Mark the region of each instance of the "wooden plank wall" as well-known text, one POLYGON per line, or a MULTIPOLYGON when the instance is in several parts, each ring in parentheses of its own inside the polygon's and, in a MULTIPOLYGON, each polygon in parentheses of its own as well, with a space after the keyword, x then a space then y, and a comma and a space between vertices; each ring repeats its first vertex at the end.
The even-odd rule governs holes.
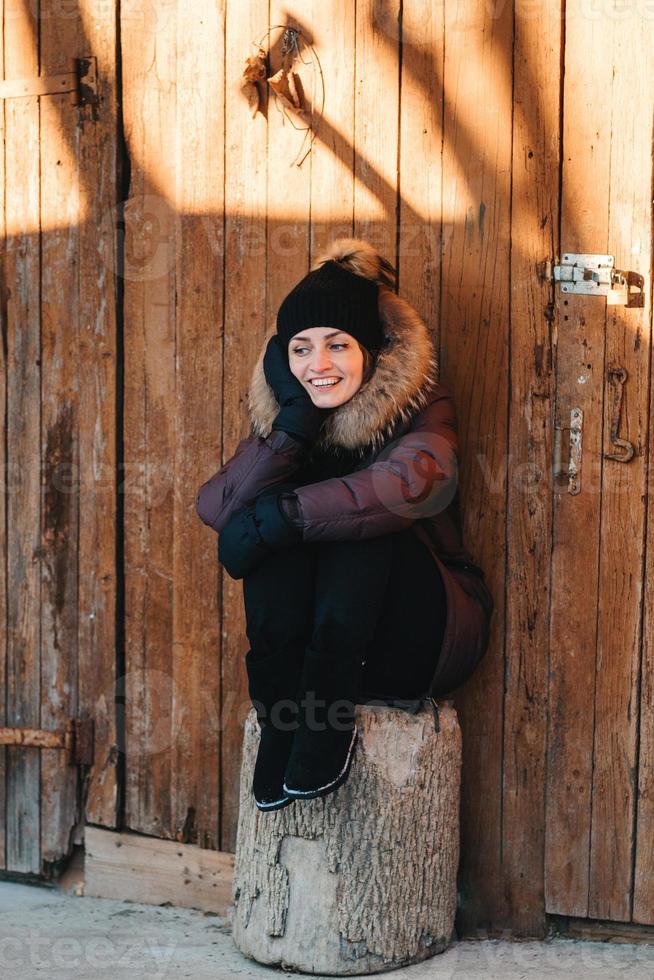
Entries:
MULTIPOLYGON (((94 715, 97 758, 86 786, 86 817, 92 823, 229 851, 235 844, 242 723, 248 708, 242 588, 217 567, 214 536, 194 515, 196 490, 249 433, 245 397, 255 359, 282 298, 334 236, 368 237, 399 268, 401 293, 419 310, 437 341, 443 379, 455 392, 462 448, 461 479, 466 544, 485 570, 496 604, 489 655, 455 700, 465 735, 458 932, 543 935, 549 912, 651 921, 652 673, 646 607, 640 760, 637 750, 641 574, 624 578, 624 569, 639 568, 653 522, 638 510, 645 488, 650 307, 634 316, 571 302, 557 305, 542 264, 559 253, 559 214, 567 248, 620 250, 623 265, 650 263, 650 131, 630 94, 634 79, 629 22, 616 30, 544 4, 345 0, 296 4, 121 0, 117 39, 114 7, 85 0, 74 15, 60 15, 55 0, 24 6, 5 0, 4 62, 7 79, 57 69, 63 57, 93 53, 99 57, 103 102, 92 124, 62 97, 4 102, 4 174, 12 173, 12 192, 3 198, 6 245, 3 266, 3 469, 13 483, 0 533, 10 588, 0 588, 7 646, 0 660, 0 723, 54 726, 75 713, 94 715), (614 359, 628 367, 633 394, 625 424, 640 450, 633 472, 605 469, 606 506, 600 520, 594 496, 573 513, 551 484, 554 407, 563 422, 582 353, 598 377, 614 359), (325 102, 312 152, 297 166, 303 136, 267 97, 254 120, 238 89, 244 61, 261 40, 275 71, 281 60, 281 23, 296 26, 315 47, 325 83, 325 102), (601 98, 612 63, 625 66, 612 80, 613 124, 601 98), (621 528, 621 577, 611 572, 615 527, 621 528), (591 683, 598 696, 594 732, 584 717, 591 683), (80 485, 64 496, 56 482, 68 466, 80 485), (638 188, 633 194, 620 181, 631 158, 638 188), (569 603, 582 564, 585 603, 569 603), (607 851, 613 826, 623 827, 620 854, 607 851), (605 185, 610 210, 596 207, 596 189, 605 185), (577 107, 593 101, 598 112, 584 120, 577 107), (629 636, 629 657, 619 657, 620 637, 629 636), (566 88, 559 68, 566 35, 566 88), (550 592, 551 543, 558 545, 550 592), (640 761, 640 802, 632 778, 640 761), (115 773, 124 761, 123 798, 115 773), (601 879, 612 860, 611 886, 601 879)), ((1 868, 33 872, 65 851, 78 803, 76 785, 57 756, 0 749, 1 868)), ((583 394, 589 445, 607 449, 611 404, 600 380, 583 394)), ((648 70, 651 40, 642 35, 642 74, 648 70)), ((302 67, 308 97, 312 70, 302 67)))
POLYGON ((94 54, 98 60, 100 108, 75 108, 67 94, 4 100, 2 106, 4 141, 3 175, 7 175, 2 280, 4 445, 1 458, 7 504, 0 532, 3 560, 2 612, 6 645, 0 660, 3 717, 8 725, 61 729, 72 716, 95 719, 95 762, 81 784, 62 751, 7 748, 0 755, 0 866, 12 872, 49 873, 81 838, 81 817, 115 826, 117 811, 117 749, 114 689, 116 654, 116 555, 115 282, 116 100, 116 43, 113 11, 103 7, 88 18, 91 3, 65 11, 53 0, 22 4, 5 0, 3 17, 4 77, 27 78, 69 70, 69 59, 94 54))

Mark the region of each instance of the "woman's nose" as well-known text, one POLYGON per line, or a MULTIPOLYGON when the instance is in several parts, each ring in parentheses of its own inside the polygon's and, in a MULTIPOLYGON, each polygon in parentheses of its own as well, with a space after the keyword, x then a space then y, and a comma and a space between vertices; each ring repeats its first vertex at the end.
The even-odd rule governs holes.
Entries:
POLYGON ((314 354, 313 365, 313 369, 317 374, 331 367, 331 360, 328 351, 319 351, 314 354))

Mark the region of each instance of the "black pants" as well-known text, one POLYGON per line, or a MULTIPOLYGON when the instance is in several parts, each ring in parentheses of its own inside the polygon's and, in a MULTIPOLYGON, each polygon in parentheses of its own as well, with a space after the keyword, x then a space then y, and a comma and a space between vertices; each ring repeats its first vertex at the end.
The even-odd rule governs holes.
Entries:
MULTIPOLYGON (((360 694, 412 699, 425 693, 432 678, 442 644, 446 607, 442 575, 424 544, 409 530, 367 539, 304 544, 270 553, 243 581, 246 627, 252 658, 257 660, 280 654, 280 664, 293 664, 292 675, 297 675, 297 658, 290 655, 308 644, 330 658, 346 656, 351 663, 365 661, 359 680, 360 694)), ((293 698, 298 676, 288 676, 288 697, 293 698)))

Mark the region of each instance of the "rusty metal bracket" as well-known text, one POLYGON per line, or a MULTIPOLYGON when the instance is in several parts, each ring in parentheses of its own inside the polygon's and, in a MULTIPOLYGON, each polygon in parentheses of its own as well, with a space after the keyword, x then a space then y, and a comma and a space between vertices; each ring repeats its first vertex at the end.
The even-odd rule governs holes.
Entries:
POLYGON ((49 730, 30 728, 14 728, 8 727, 0 728, 0 745, 45 749, 65 749, 69 765, 84 766, 92 766, 94 755, 94 722, 91 718, 82 719, 68 719, 65 729, 49 730))
POLYGON ((622 452, 603 453, 604 458, 626 463, 634 457, 634 445, 629 441, 618 437, 623 397, 623 388, 628 376, 626 370, 622 367, 615 367, 608 370, 609 379, 615 379, 615 388, 611 429, 610 438, 613 445, 622 448, 622 452))
POLYGON ((607 293, 607 306, 614 305, 620 305, 629 308, 642 308, 644 304, 644 277, 638 273, 632 271, 612 270, 611 287, 607 293))
POLYGON ((72 104, 81 106, 98 103, 97 60, 95 56, 69 59, 69 71, 49 75, 0 81, 0 99, 7 99, 56 94, 70 93, 72 104))
POLYGON ((571 410, 569 426, 554 425, 554 485, 560 489, 566 487, 570 495, 578 495, 581 489, 580 476, 581 471, 582 449, 583 412, 581 408, 576 407, 571 410), (563 463, 563 432, 569 432, 568 457, 566 464, 563 463))

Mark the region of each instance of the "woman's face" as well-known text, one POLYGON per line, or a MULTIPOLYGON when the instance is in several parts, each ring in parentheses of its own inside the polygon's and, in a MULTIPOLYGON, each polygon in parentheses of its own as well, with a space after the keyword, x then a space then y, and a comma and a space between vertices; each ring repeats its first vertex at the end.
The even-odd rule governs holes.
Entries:
POLYGON ((349 333, 326 327, 312 327, 301 331, 289 341, 288 354, 290 370, 309 392, 314 403, 321 408, 337 407, 353 396, 362 384, 364 357, 359 343, 349 333), (317 382, 336 382, 325 385, 317 382))

